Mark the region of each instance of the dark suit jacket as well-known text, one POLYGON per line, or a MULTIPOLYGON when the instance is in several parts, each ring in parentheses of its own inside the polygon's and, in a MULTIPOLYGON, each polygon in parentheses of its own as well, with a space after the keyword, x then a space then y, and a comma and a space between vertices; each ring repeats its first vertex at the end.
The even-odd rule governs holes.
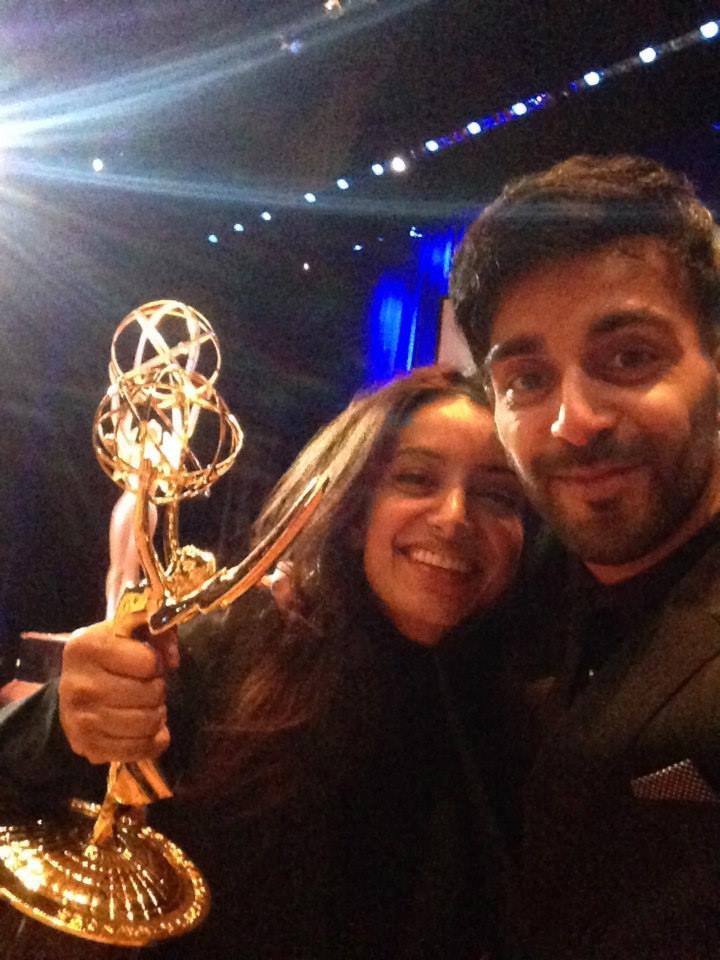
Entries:
POLYGON ((512 956, 542 960, 605 960, 611 958, 695 960, 720 957, 720 549, 716 544, 689 570, 648 624, 628 639, 569 708, 558 707, 556 718, 544 739, 524 791, 525 826, 518 880, 513 892, 509 922, 512 956), (687 759, 714 790, 692 791, 684 798, 672 788, 664 799, 636 795, 638 779, 687 759))

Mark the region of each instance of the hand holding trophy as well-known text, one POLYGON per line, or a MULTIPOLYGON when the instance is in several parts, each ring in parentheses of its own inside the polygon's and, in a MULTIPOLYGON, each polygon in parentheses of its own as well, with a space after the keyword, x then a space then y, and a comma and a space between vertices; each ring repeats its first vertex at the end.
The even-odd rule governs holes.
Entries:
MULTIPOLYGON (((134 538, 145 579, 124 589, 115 614, 114 634, 131 638, 140 627, 148 637, 229 603, 260 581, 296 536, 319 502, 325 482, 314 480, 277 527, 237 566, 217 572, 213 554, 179 542, 179 502, 203 494, 232 464, 242 444, 242 431, 214 387, 220 367, 220 351, 212 326, 197 311, 177 301, 154 301, 135 310, 122 321, 112 340, 109 389, 97 409, 93 431, 95 448, 101 466, 134 502, 134 538), (152 542, 157 510, 164 511, 162 560, 152 542)), ((77 800, 71 801, 68 817, 57 823, 46 819, 0 826, 0 894, 24 915, 64 933, 105 944, 133 948, 187 932, 201 922, 209 906, 208 885, 177 846, 142 823, 143 805, 172 794, 153 760, 111 764, 106 795, 101 807, 77 800)))

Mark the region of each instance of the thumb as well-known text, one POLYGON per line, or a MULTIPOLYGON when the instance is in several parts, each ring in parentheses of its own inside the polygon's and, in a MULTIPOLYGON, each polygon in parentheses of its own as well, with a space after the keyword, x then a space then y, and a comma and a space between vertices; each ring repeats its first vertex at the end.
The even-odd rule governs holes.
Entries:
POLYGON ((157 635, 152 638, 152 644, 161 657, 165 669, 174 670, 178 668, 180 661, 177 629, 174 627, 166 631, 157 635))

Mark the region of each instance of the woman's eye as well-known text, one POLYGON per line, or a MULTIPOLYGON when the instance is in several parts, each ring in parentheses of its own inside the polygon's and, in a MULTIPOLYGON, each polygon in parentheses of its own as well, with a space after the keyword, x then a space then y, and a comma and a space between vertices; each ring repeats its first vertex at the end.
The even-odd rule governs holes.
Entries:
POLYGON ((398 484, 405 487, 420 490, 432 488, 434 482, 433 478, 428 474, 417 471, 402 471, 394 475, 394 481, 398 484))
POLYGON ((518 495, 506 491, 496 490, 479 490, 474 492, 476 498, 493 506, 509 512, 520 512, 521 508, 521 503, 518 495))

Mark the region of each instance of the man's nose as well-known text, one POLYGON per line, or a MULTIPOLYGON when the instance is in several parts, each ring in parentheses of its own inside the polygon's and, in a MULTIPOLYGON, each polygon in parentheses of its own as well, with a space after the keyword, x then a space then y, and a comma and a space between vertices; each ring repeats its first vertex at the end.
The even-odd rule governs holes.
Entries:
POLYGON ((560 386, 560 403, 554 420, 551 426, 551 435, 577 447, 584 447, 600 433, 612 429, 616 422, 616 413, 604 392, 601 384, 597 384, 581 370, 574 369, 566 372, 560 386))

